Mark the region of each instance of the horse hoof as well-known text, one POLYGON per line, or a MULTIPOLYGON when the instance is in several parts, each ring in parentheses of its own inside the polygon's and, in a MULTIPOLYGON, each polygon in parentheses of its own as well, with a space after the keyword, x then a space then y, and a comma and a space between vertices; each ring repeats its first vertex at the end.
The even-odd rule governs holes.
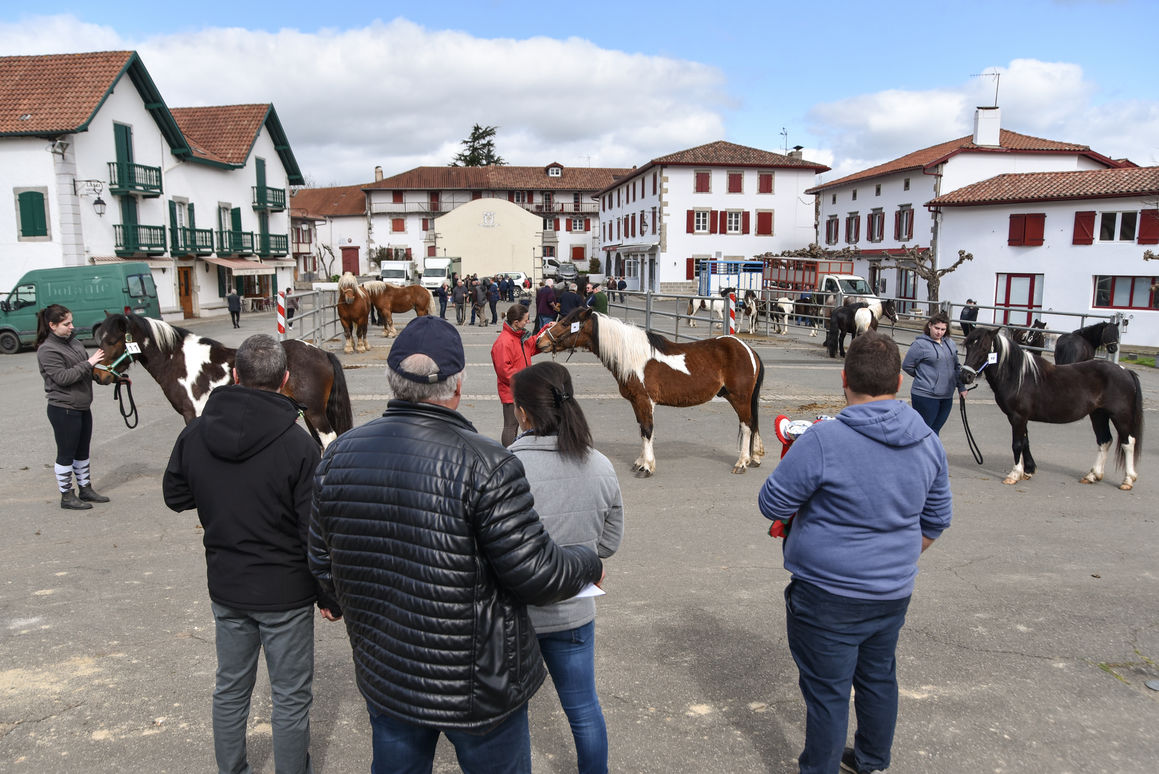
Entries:
POLYGON ((754 457, 749 463, 749 467, 760 467, 762 460, 758 458, 754 457))
POLYGON ((1005 485, 1014 485, 1018 483, 1020 479, 1016 477, 1007 477, 1001 482, 1005 485))
POLYGON ((734 474, 743 474, 747 472, 747 467, 744 465, 740 465, 738 464, 733 467, 731 471, 734 474))
POLYGON ((638 468, 634 474, 635 478, 647 478, 653 475, 652 471, 650 471, 644 468, 638 468))
POLYGON ((1095 478, 1089 475, 1083 477, 1078 480, 1080 484, 1095 484, 1095 478))

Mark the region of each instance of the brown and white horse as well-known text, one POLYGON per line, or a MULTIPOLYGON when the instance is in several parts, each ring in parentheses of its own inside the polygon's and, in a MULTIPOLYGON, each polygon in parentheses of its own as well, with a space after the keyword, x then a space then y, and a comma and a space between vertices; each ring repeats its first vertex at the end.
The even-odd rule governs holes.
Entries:
POLYGON ((364 352, 370 350, 366 340, 371 300, 366 291, 360 286, 354 274, 347 272, 339 278, 336 307, 339 319, 342 325, 345 338, 344 352, 349 354, 355 351, 364 352))
POLYGON ((536 348, 541 352, 586 348, 596 355, 615 377, 621 394, 632 404, 642 437, 642 452, 632 465, 638 477, 651 476, 655 471, 653 411, 655 404, 684 407, 702 404, 718 396, 726 398, 740 419, 739 456, 732 469, 733 473, 744 473, 749 466, 759 466, 765 451, 758 427, 759 396, 764 374, 764 365, 753 349, 736 337, 725 336, 685 343, 674 343, 657 334, 620 321, 585 307, 572 312, 539 334, 536 348))
POLYGON ((428 289, 420 285, 398 286, 378 280, 364 283, 361 288, 369 294, 370 302, 374 305, 383 321, 385 337, 397 336, 397 331, 393 323, 393 313, 400 313, 414 310, 417 316, 424 316, 430 313, 433 297, 428 289))

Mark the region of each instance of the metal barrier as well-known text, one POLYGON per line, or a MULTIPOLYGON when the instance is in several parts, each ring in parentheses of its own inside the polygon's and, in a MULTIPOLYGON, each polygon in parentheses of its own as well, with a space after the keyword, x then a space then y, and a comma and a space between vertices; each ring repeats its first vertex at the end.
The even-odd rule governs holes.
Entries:
MULTIPOLYGON (((1053 352, 1053 342, 1059 335, 1070 333, 1074 330, 1101 322, 1111 322, 1118 327, 1121 340, 1126 321, 1122 313, 1098 314, 1087 312, 1072 312, 1038 309, 1027 309, 1022 307, 993 306, 977 304, 978 310, 991 310, 990 321, 978 320, 971 324, 991 327, 999 325, 1014 331, 1041 332, 1046 338, 1043 347, 1034 347, 1024 344, 1019 344, 1025 349, 1040 352, 1053 352), (1020 316, 1026 314, 1047 324, 1045 328, 999 322, 995 318, 1012 314, 1020 316), (1060 327, 1055 329, 1055 325, 1064 326, 1073 318, 1078 318, 1078 324, 1071 328, 1060 327)), ((940 308, 945 311, 952 321, 960 326, 961 322, 958 316, 965 305, 947 301, 940 301, 940 308)), ((1101 357, 1116 363, 1119 361, 1119 352, 1102 354, 1096 352, 1095 358, 1101 357)))
POLYGON ((294 327, 287 326, 286 331, 278 335, 283 340, 288 337, 308 342, 321 347, 334 338, 342 335, 342 329, 336 311, 337 291, 315 290, 302 293, 294 293, 290 297, 298 300, 299 306, 292 321, 294 327))

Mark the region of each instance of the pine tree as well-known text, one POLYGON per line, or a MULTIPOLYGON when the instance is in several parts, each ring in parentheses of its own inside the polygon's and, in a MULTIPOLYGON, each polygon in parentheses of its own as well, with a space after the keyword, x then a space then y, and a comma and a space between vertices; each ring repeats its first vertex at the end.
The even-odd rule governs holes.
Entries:
POLYGON ((496 126, 483 126, 475 124, 468 138, 460 142, 465 148, 452 159, 451 166, 477 167, 491 165, 504 165, 505 161, 496 154, 494 140, 497 130, 496 126))

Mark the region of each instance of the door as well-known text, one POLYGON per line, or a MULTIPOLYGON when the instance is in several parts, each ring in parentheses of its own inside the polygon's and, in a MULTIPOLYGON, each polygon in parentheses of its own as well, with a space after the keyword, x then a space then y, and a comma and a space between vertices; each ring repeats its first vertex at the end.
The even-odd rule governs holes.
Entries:
POLYGON ((341 246, 342 268, 342 272, 349 272, 355 275, 360 274, 359 263, 359 253, 360 247, 356 245, 341 246))
POLYGON ((122 124, 114 124, 114 132, 117 178, 116 182, 122 187, 129 187, 132 182, 132 165, 134 161, 132 139, 132 127, 122 124))
POLYGON ((1000 274, 996 278, 995 306, 1005 308, 996 311, 997 323, 1030 326, 1033 320, 1035 311, 1042 308, 1043 274, 1000 274))
POLYGON ((187 319, 194 317, 193 309, 192 286, 192 267, 177 267, 178 289, 178 295, 184 318, 187 319))
POLYGON ((132 196, 120 196, 123 242, 122 249, 131 252, 137 252, 139 248, 138 229, 138 216, 136 199, 132 196))
POLYGON ((896 308, 897 313, 909 314, 913 313, 917 307, 916 303, 919 276, 911 269, 898 269, 897 299, 896 308))

